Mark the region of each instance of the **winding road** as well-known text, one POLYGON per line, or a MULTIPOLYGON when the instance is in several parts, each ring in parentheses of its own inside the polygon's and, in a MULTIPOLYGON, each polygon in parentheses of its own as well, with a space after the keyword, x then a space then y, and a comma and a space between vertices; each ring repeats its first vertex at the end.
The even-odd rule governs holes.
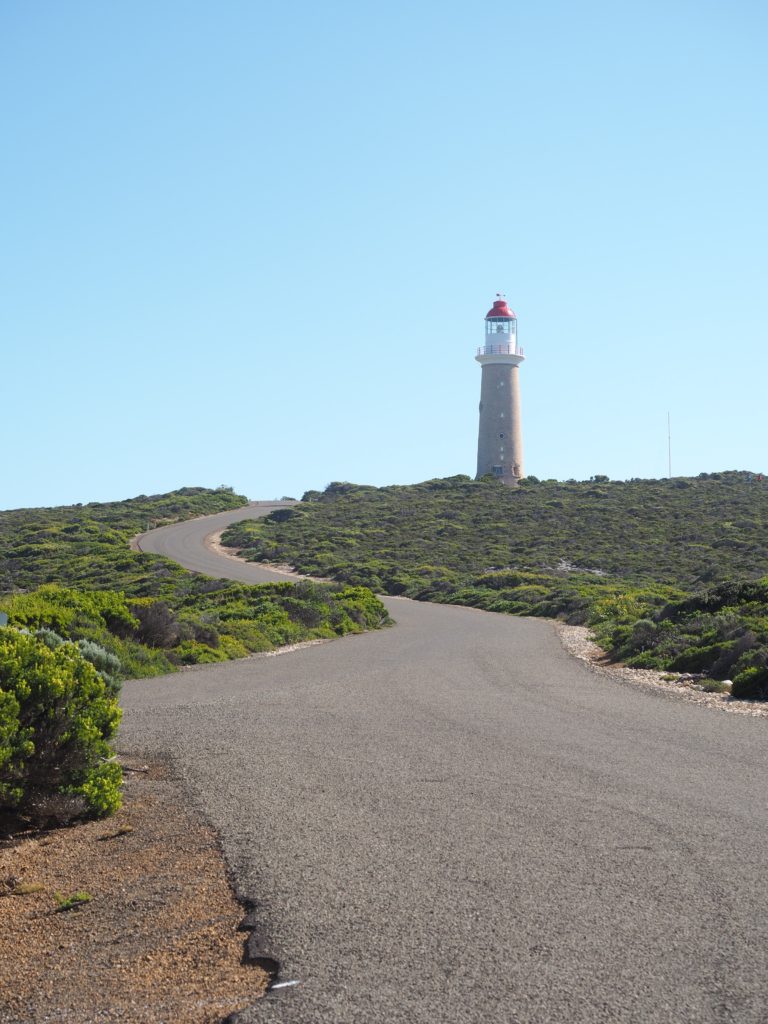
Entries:
MULTIPOLYGON (((296 1024, 487 1024, 596 1024, 600 1022, 765 1024, 768 1019, 768 737, 766 720, 726 714, 609 680, 566 654, 549 623, 460 608, 385 599, 397 626, 275 656, 262 656, 124 684, 121 745, 149 757, 169 754, 221 839, 238 895, 257 900, 267 943, 282 965, 281 977, 302 983, 273 993, 238 1019, 296 1024)), ((287 578, 212 551, 204 539, 233 521, 266 513, 270 506, 254 506, 157 530, 140 538, 141 549, 165 554, 192 570, 249 582, 287 578)))

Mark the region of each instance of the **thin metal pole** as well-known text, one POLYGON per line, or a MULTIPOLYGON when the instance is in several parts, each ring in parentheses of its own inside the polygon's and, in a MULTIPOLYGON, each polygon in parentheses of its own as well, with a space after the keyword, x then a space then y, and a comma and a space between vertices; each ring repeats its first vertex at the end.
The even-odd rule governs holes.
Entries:
POLYGON ((668 411, 668 475, 671 480, 672 474, 672 465, 671 442, 671 421, 670 414, 668 411))

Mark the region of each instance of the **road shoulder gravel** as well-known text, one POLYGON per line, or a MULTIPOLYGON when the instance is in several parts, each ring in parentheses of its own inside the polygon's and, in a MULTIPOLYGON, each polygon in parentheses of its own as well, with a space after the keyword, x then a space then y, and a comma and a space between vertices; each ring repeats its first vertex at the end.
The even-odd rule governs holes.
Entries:
POLYGON ((264 993, 268 976, 257 967, 242 964, 245 935, 237 930, 245 912, 230 889, 216 835, 195 810, 182 784, 165 765, 144 766, 128 758, 123 808, 112 818, 0 839, 0 1018, 7 1024, 34 1024, 61 1021, 128 1021, 138 1024, 172 1021, 176 1024, 212 1024, 252 1004, 264 993), (72 909, 61 910, 62 901, 79 893, 90 898, 72 909))
POLYGON ((595 641, 588 627, 570 625, 552 620, 555 630, 567 652, 585 662, 598 674, 612 681, 639 686, 670 698, 709 707, 718 710, 753 717, 768 717, 768 707, 750 701, 733 699, 728 693, 707 693, 693 683, 688 682, 683 674, 661 671, 631 668, 619 663, 610 661, 608 655, 595 641))

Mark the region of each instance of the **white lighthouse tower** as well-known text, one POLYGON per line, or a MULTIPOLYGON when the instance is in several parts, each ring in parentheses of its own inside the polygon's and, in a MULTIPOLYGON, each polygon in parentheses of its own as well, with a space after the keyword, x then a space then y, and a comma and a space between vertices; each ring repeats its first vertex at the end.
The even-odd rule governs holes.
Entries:
POLYGON ((519 366, 524 360, 523 349, 518 346, 516 314, 509 307, 503 295, 499 294, 485 318, 485 344, 477 350, 476 360, 481 364, 482 369, 478 448, 477 479, 487 474, 492 475, 508 486, 516 486, 524 475, 524 469, 519 380, 519 366))

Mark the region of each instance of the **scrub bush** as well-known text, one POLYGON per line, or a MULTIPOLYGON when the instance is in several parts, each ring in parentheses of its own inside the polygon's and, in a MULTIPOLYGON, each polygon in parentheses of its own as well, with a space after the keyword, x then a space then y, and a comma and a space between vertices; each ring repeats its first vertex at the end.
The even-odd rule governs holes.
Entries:
POLYGON ((121 769, 112 760, 108 742, 120 721, 120 708, 96 668, 82 656, 76 645, 65 642, 53 650, 37 638, 9 627, 0 629, 0 812, 16 814, 35 821, 44 807, 51 807, 54 797, 77 797, 90 815, 99 816, 112 813, 120 806, 121 769))
POLYGON ((83 657, 92 664, 100 674, 114 676, 118 675, 121 669, 120 661, 115 655, 107 651, 97 643, 82 638, 77 643, 78 648, 83 657))
POLYGON ((732 682, 731 693, 732 697, 739 699, 756 700, 768 700, 768 668, 750 667, 739 673, 732 682))
POLYGON ((122 670, 122 666, 118 657, 93 641, 85 639, 77 640, 77 646, 82 656, 94 666, 105 683, 109 693, 115 696, 119 695, 120 689, 120 677, 122 670))
POLYGON ((35 636, 48 647, 53 650, 59 647, 62 643, 66 642, 64 638, 52 630, 45 627, 42 627, 35 631, 35 636))
POLYGON ((236 659, 248 657, 250 652, 246 646, 232 636, 226 635, 220 638, 219 649, 224 652, 229 659, 236 659))
POLYGON ((163 648, 172 648, 178 643, 180 631, 179 624, 174 613, 164 601, 148 601, 146 602, 137 602, 132 606, 132 610, 139 623, 136 633, 136 637, 140 642, 152 647, 163 648))
POLYGON ((228 634, 236 641, 240 643, 251 653, 255 653, 272 650, 274 646, 259 627, 258 623, 249 619, 243 618, 241 619, 228 619, 226 625, 228 634))
POLYGON ((173 651, 173 655, 181 664, 188 665, 214 663, 228 660, 228 654, 222 648, 214 648, 194 640, 187 640, 178 645, 173 651))

